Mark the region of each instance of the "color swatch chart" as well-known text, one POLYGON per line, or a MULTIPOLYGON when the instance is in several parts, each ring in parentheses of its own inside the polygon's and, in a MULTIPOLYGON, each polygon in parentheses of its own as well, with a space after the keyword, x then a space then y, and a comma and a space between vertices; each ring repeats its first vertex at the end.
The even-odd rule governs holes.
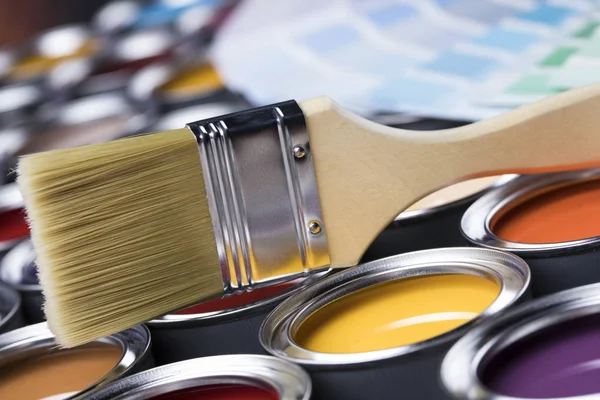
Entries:
POLYGON ((471 120, 487 118, 514 107, 572 88, 600 81, 600 1, 584 0, 329 0, 291 0, 276 2, 265 0, 247 0, 241 4, 217 39, 211 55, 226 82, 259 105, 292 98, 300 100, 326 93, 343 105, 363 114, 375 112, 406 112, 423 116, 471 120))

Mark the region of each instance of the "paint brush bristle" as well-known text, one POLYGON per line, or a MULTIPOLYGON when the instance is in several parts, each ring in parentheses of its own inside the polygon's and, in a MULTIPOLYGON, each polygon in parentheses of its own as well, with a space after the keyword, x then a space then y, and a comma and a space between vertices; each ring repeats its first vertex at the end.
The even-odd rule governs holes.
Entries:
POLYGON ((128 328, 164 313, 223 293, 223 282, 218 265, 218 259, 196 139, 188 129, 172 131, 129 138, 107 143, 30 155, 22 158, 18 165, 19 184, 25 200, 37 257, 40 279, 46 300, 45 309, 49 324, 61 345, 71 347, 128 328))

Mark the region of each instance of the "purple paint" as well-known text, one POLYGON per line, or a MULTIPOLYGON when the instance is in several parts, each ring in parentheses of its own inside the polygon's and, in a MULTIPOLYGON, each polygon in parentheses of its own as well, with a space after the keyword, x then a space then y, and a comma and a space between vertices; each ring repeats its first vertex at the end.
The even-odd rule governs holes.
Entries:
POLYGON ((536 399, 576 396, 600 393, 600 315, 592 315, 550 327, 517 342, 501 352, 488 362, 480 374, 482 382, 494 392, 508 396, 536 399))

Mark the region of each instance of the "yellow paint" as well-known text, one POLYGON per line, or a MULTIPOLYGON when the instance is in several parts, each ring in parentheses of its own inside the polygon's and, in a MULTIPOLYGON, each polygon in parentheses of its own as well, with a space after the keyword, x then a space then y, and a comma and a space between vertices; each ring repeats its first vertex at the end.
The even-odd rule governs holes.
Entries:
POLYGON ((32 78, 48 71, 64 61, 90 55, 96 51, 97 47, 96 43, 90 40, 82 45, 78 50, 73 53, 58 57, 51 57, 40 54, 35 54, 21 60, 13 66, 10 77, 17 80, 32 78))
POLYGON ((223 88, 223 84, 217 72, 213 66, 207 64, 202 66, 196 67, 183 71, 177 76, 169 82, 162 86, 161 91, 167 95, 180 96, 187 96, 215 91, 219 89, 223 88))
POLYGON ((456 274, 427 276, 398 280, 375 285, 345 296, 323 307, 315 312, 301 324, 295 338, 296 343, 309 350, 327 353, 352 353, 379 350, 411 344, 432 338, 456 328, 472 319, 492 304, 499 294, 500 286, 492 281, 477 276, 456 274))

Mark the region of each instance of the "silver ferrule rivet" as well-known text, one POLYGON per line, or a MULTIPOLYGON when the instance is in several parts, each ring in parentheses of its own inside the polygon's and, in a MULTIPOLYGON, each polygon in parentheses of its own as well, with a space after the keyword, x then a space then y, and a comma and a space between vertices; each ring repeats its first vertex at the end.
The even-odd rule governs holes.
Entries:
POLYGON ((297 145, 293 147, 293 154, 296 159, 301 159, 306 156, 306 152, 305 148, 299 145, 297 145))
POLYGON ((322 229, 321 226, 321 225, 318 221, 314 221, 314 220, 310 222, 309 221, 308 227, 311 234, 315 235, 320 233, 322 229))

